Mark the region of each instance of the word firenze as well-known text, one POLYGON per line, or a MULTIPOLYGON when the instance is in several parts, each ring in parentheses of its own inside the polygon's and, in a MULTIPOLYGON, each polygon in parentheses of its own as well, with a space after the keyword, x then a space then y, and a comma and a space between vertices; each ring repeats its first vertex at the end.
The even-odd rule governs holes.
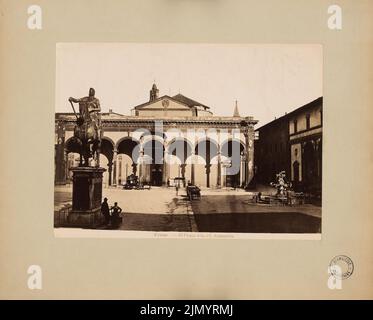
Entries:
POLYGON ((214 305, 216 304, 210 305, 184 305, 184 309, 177 309, 174 307, 151 306, 150 303, 146 306, 141 307, 140 311, 140 315, 161 315, 166 316, 170 318, 176 313, 182 313, 185 315, 192 317, 196 315, 224 315, 229 317, 233 316, 233 305, 214 305))
POLYGON ((211 128, 207 130, 199 129, 189 129, 183 132, 177 128, 172 128, 166 131, 163 130, 163 121, 155 121, 154 133, 144 128, 137 129, 133 132, 132 137, 140 142, 132 151, 132 159, 134 163, 141 163, 145 164, 149 163, 160 164, 166 163, 170 164, 174 161, 171 156, 175 156, 183 162, 190 161, 197 164, 202 159, 208 159, 220 158, 225 165, 227 169, 223 174, 230 175, 237 174, 240 168, 241 157, 246 155, 247 150, 241 153, 242 132, 239 128, 230 130, 224 129, 215 130, 211 128), (202 140, 208 140, 212 145, 200 144, 198 148, 198 157, 194 157, 193 146, 202 140), (224 145, 220 150, 210 146, 224 145), (230 140, 232 144, 223 143, 230 140), (191 157, 187 160, 190 155, 191 157))

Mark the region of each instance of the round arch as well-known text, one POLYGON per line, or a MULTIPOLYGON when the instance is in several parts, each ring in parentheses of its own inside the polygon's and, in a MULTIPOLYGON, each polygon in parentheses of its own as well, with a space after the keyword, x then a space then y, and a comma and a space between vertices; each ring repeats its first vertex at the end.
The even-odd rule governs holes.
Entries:
POLYGON ((104 137, 101 140, 101 142, 100 153, 104 155, 108 160, 110 162, 112 162, 113 158, 114 150, 114 143, 110 138, 104 137))
POLYGON ((79 144, 75 141, 74 137, 70 137, 65 143, 65 152, 68 153, 72 152, 74 153, 78 153, 80 152, 80 148, 79 144))
POLYGON ((245 151, 245 145, 241 140, 237 139, 227 139, 222 143, 221 148, 221 157, 226 160, 226 165, 223 166, 225 186, 234 188, 239 187, 242 181, 241 176, 241 156, 245 151))
POLYGON ((219 153, 219 145, 215 140, 208 137, 204 137, 198 141, 195 147, 195 159, 197 160, 195 164, 195 170, 197 174, 195 174, 195 183, 198 185, 206 185, 208 188, 212 185, 219 185, 218 170, 218 164, 212 162, 211 159, 216 159, 219 153))
POLYGON ((140 139, 141 144, 143 145, 151 141, 156 141, 162 144, 163 146, 165 143, 165 139, 158 135, 149 134, 145 134, 141 136, 140 139))
POLYGON ((125 154, 133 159, 134 162, 137 162, 138 154, 138 152, 134 152, 135 148, 139 148, 139 144, 137 140, 135 140, 130 137, 126 137, 121 139, 117 142, 116 149, 117 153, 120 154, 125 154))
POLYGON ((110 143, 113 147, 113 149, 116 144, 115 143, 110 137, 106 136, 102 136, 101 140, 107 140, 109 143, 110 141, 110 143))
POLYGON ((224 156, 228 157, 232 157, 233 153, 233 151, 238 150, 239 150, 240 154, 246 150, 244 142, 241 140, 233 138, 234 139, 230 138, 225 140, 221 143, 221 154, 224 156), (234 145, 237 147, 233 148, 233 146, 234 145))
POLYGON ((199 140, 195 147, 195 154, 201 157, 208 163, 215 157, 219 154, 219 147, 218 143, 214 140, 210 138, 204 138, 200 140, 199 140))
POLYGON ((128 141, 132 142, 130 143, 135 143, 137 145, 140 143, 138 139, 128 136, 124 137, 123 137, 118 140, 114 145, 115 147, 115 151, 116 149, 119 153, 119 146, 122 144, 127 142, 128 141))
POLYGON ((143 151, 143 155, 153 163, 151 164, 162 164, 163 162, 165 148, 163 143, 158 139, 154 138, 156 139, 150 139, 142 143, 143 151))
POLYGON ((182 164, 185 164, 187 159, 192 155, 192 152, 193 148, 191 142, 186 139, 182 137, 178 137, 174 138, 168 143, 166 148, 170 156, 174 156, 178 158, 182 164))

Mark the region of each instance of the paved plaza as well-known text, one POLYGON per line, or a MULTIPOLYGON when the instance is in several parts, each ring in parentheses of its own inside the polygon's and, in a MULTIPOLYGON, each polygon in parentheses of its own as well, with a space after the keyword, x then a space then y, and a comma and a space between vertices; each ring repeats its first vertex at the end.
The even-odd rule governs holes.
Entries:
MULTIPOLYGON (((251 203, 251 193, 240 190, 222 189, 215 190, 202 189, 202 195, 200 200, 188 201, 186 195, 185 190, 181 189, 177 194, 175 188, 154 187, 150 190, 125 190, 113 187, 103 189, 103 197, 107 197, 110 206, 117 202, 123 210, 121 230, 148 231, 209 232, 276 233, 317 233, 321 231, 321 207, 313 205, 279 206, 251 203)), ((55 191, 55 211, 67 204, 71 203, 71 186, 56 186, 55 191)))

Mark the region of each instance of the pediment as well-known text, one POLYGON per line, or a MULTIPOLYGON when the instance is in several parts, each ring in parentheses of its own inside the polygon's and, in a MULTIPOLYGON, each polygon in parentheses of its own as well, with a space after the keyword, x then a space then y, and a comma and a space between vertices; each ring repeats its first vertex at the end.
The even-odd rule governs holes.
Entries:
POLYGON ((167 110, 190 110, 189 106, 168 96, 163 96, 157 99, 135 107, 136 110, 154 110, 154 109, 158 110, 162 109, 167 110))

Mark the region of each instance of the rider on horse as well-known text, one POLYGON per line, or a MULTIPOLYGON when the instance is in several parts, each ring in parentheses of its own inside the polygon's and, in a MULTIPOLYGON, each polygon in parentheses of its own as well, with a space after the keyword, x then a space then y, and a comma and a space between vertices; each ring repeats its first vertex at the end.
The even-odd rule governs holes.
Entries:
POLYGON ((78 99, 71 97, 68 100, 74 103, 79 103, 79 112, 81 117, 83 118, 84 122, 93 122, 97 130, 98 131, 101 126, 99 112, 101 112, 100 104, 99 100, 95 97, 95 91, 92 87, 89 90, 89 96, 78 99))
MULTIPOLYGON (((88 165, 88 159, 92 156, 96 161, 96 165, 98 165, 98 150, 100 142, 101 132, 101 120, 99 112, 101 111, 100 104, 99 100, 95 96, 95 91, 92 87, 89 90, 89 96, 78 99, 71 97, 70 96, 69 100, 75 112, 75 110, 72 103, 79 103, 79 111, 80 117, 77 116, 77 125, 74 131, 74 135, 78 142, 82 146, 81 161, 83 156, 86 164, 84 165, 88 165)), ((82 166, 82 160, 81 163, 82 166)))

